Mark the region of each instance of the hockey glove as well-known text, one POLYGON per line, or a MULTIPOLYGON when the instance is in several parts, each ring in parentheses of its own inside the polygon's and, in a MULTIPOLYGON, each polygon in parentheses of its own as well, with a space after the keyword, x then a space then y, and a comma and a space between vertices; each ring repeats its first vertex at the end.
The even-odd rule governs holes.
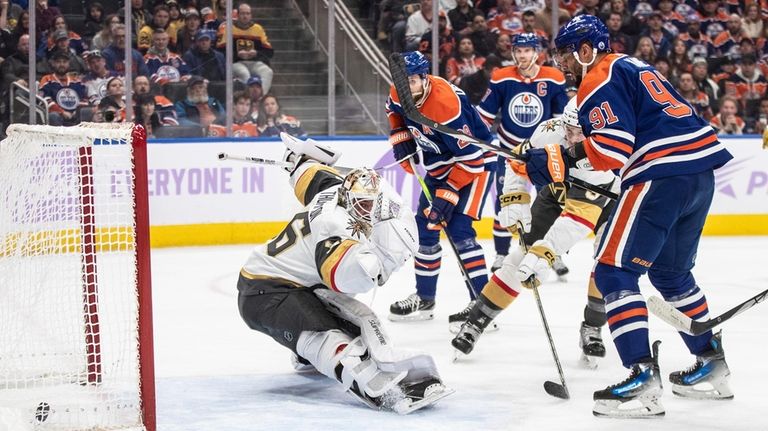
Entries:
POLYGON ((530 248, 528 252, 523 258, 518 267, 516 274, 522 285, 527 288, 537 287, 540 283, 539 280, 546 275, 548 271, 552 266, 556 257, 555 253, 548 242, 543 240, 538 240, 530 248))
POLYGON ((542 148, 532 148, 522 154, 522 160, 516 160, 511 163, 513 171, 519 175, 529 178, 531 182, 538 187, 542 187, 554 182, 563 182, 567 180, 568 176, 568 169, 574 165, 574 160, 570 157, 562 146, 555 144, 549 144, 542 148))
POLYGON ((436 189, 435 196, 429 209, 427 214, 428 222, 427 228, 433 230, 439 230, 450 221, 455 207, 458 203, 459 197, 458 191, 446 184, 440 188, 436 189))
POLYGON ((419 156, 417 150, 417 145, 410 132, 407 128, 399 128, 391 131, 389 141, 392 146, 395 160, 401 160, 400 164, 403 169, 410 174, 414 174, 411 165, 407 159, 410 155, 416 165, 420 162, 419 156))
POLYGON ((531 199, 529 193, 521 191, 502 194, 499 198, 501 208, 498 216, 499 222, 502 227, 506 227, 513 231, 517 231, 518 222, 522 224, 525 232, 530 232, 532 216, 530 206, 531 199))

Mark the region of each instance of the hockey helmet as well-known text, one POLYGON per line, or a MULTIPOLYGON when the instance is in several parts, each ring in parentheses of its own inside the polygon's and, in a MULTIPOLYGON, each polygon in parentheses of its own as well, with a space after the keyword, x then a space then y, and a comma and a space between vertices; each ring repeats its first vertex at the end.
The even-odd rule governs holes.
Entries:
POLYGON ((531 47, 537 50, 539 50, 541 46, 539 38, 533 33, 519 33, 514 36, 511 42, 512 48, 519 47, 531 47))
POLYGON ((564 124, 568 126, 580 127, 578 116, 578 111, 576 102, 576 98, 574 95, 569 101, 565 107, 561 118, 564 124))
POLYGON ((573 18, 560 28, 555 39, 555 45, 558 52, 575 52, 583 42, 589 42, 597 52, 610 52, 610 42, 608 29, 600 19, 592 15, 580 15, 573 18))
POLYGON ((380 198, 382 186, 382 180, 378 173, 372 169, 366 168, 356 168, 348 173, 343 180, 339 193, 340 204, 344 207, 351 217, 357 221, 365 224, 369 226, 374 222, 373 217, 374 207, 376 203, 380 198))
POLYGON ((429 73, 431 68, 431 63, 420 51, 410 51, 402 54, 405 64, 407 76, 416 75, 423 75, 429 73))

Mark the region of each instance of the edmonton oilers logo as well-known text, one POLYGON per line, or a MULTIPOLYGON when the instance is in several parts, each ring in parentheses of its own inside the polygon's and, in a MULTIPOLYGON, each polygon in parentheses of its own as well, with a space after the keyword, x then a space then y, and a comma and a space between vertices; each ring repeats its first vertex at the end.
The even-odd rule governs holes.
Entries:
POLYGON ((59 106, 67 111, 71 111, 76 109, 80 101, 80 98, 76 91, 70 88, 63 88, 57 92, 56 97, 56 101, 59 106))
POLYGON ((518 125, 524 127, 531 127, 537 125, 541 120, 543 116, 543 105, 540 99, 532 93, 527 92, 523 92, 514 97, 510 102, 508 106, 510 118, 518 125))

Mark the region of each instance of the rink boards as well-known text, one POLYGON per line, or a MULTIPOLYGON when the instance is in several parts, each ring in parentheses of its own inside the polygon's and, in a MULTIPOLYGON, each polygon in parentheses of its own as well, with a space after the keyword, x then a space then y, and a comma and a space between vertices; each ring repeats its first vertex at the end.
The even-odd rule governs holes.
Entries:
MULTIPOLYGON (((287 173, 279 168, 230 160, 220 161, 217 156, 220 152, 278 160, 282 157, 284 146, 277 140, 235 139, 197 140, 151 140, 148 151, 151 240, 153 246, 171 246, 257 243, 269 239, 282 229, 286 222, 300 207, 289 185, 287 173)), ((768 151, 763 150, 759 137, 721 139, 734 156, 734 160, 716 172, 716 190, 704 235, 768 235, 768 151)), ((390 146, 384 137, 317 138, 343 153, 337 166, 387 167, 380 171, 411 207, 415 208, 420 189, 415 177, 406 174, 398 165, 388 166, 394 162, 390 146)), ((475 225, 480 238, 491 238, 493 190, 486 204, 482 220, 475 225)))

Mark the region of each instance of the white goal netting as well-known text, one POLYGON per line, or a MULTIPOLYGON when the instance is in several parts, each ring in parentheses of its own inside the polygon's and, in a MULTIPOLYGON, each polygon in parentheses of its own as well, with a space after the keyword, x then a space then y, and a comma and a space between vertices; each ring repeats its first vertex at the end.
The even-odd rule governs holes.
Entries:
POLYGON ((8 128, 8 138, 0 143, 0 429, 70 430, 143 429, 140 387, 139 344, 139 297, 135 234, 134 174, 131 124, 88 124, 66 128, 14 124, 8 128))

